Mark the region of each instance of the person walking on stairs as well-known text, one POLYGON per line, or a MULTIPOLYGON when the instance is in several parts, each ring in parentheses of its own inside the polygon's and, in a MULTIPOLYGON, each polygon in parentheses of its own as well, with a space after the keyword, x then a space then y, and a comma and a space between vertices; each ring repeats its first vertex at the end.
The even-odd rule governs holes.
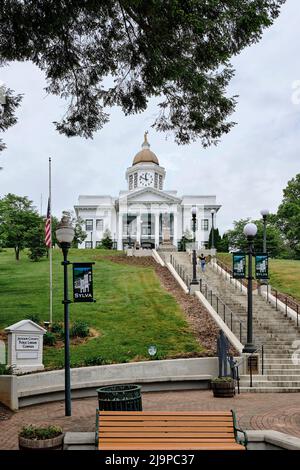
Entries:
POLYGON ((206 269, 206 259, 204 255, 203 256, 203 252, 198 258, 199 258, 200 265, 202 273, 204 273, 206 269))

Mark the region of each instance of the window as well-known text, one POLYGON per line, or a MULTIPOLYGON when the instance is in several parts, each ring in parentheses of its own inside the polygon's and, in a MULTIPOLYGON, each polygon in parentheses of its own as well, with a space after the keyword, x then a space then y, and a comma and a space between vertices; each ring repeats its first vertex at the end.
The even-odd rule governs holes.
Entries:
POLYGON ((162 175, 159 175, 159 189, 162 190, 163 188, 163 180, 162 175))
POLYGON ((85 248, 89 249, 93 248, 93 242, 91 241, 86 241, 85 244, 85 248))
POLYGON ((86 219, 85 224, 85 230, 88 231, 93 231, 93 219, 86 219))
POLYGON ((132 190, 133 188, 133 175, 131 175, 133 174, 129 175, 129 190, 132 190))
POLYGON ((201 222, 201 230, 208 231, 209 227, 209 223, 208 219, 202 219, 201 222))
POLYGON ((103 219, 97 219, 96 222, 96 230, 99 231, 103 231, 103 219))
POLYGON ((136 188, 138 183, 138 174, 136 173, 134 173, 134 188, 136 188))
POLYGON ((155 179, 154 186, 157 190, 158 186, 158 173, 155 173, 155 179))

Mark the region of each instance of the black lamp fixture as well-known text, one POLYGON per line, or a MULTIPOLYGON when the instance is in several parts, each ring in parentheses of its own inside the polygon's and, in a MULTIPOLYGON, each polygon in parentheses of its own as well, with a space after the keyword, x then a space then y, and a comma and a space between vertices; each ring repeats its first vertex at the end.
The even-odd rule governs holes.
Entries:
POLYGON ((245 225, 243 232, 247 238, 248 244, 248 285, 247 292, 248 296, 247 321, 247 342, 243 350, 244 353, 252 353, 256 351, 253 341, 253 303, 252 282, 253 278, 252 271, 252 257, 254 253, 254 239, 257 233, 257 227, 254 223, 249 223, 245 225))
POLYGON ((216 211, 214 210, 216 209, 212 209, 211 212, 212 221, 211 236, 211 249, 214 249, 215 248, 214 243, 214 216, 216 211))
POLYGON ((197 214, 197 210, 195 206, 194 205, 191 209, 192 221, 193 241, 193 252, 192 257, 193 273, 193 277, 191 283, 193 285, 197 285, 200 283, 197 279, 197 263, 196 244, 196 223, 197 219, 196 218, 197 214))
POLYGON ((71 390, 70 367, 70 355, 69 332, 69 307, 70 301, 68 297, 68 266, 70 263, 67 258, 69 249, 74 238, 74 229, 71 223, 71 218, 69 212, 64 211, 60 222, 58 223, 56 231, 56 237, 63 254, 63 260, 62 264, 64 268, 64 299, 62 302, 64 305, 64 323, 65 369, 65 416, 71 416, 71 390))

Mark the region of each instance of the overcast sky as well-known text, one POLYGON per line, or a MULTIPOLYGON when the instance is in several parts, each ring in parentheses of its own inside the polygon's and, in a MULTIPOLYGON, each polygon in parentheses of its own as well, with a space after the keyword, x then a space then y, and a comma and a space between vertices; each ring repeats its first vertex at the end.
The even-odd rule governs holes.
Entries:
POLYGON ((8 148, 0 154, 0 165, 5 168, 0 173, 0 197, 10 192, 29 196, 40 210, 42 196, 44 213, 46 209, 48 193, 48 157, 52 156, 52 197, 53 213, 59 216, 62 210, 72 209, 80 194, 108 194, 117 196, 120 189, 126 189, 125 172, 142 143, 144 131, 148 129, 151 148, 167 171, 165 189, 177 190, 179 194, 216 194, 218 203, 222 205, 218 218, 218 226, 222 232, 232 226, 232 221, 248 217, 258 218, 261 208, 268 208, 275 212, 282 198, 282 190, 290 179, 299 172, 300 154, 300 63, 299 56, 300 34, 300 0, 287 0, 278 19, 272 27, 266 30, 261 41, 245 50, 237 57, 232 60, 236 73, 229 89, 230 94, 239 95, 237 109, 232 119, 238 123, 229 135, 224 136, 218 146, 203 150, 199 142, 188 146, 178 146, 173 139, 151 129, 157 110, 154 102, 149 104, 147 112, 126 118, 118 108, 112 109, 110 122, 90 140, 60 136, 54 129, 52 121, 59 120, 64 111, 64 103, 56 97, 46 96, 44 75, 31 63, 16 63, 0 70, 0 80, 17 92, 25 94, 18 113, 19 123, 5 133, 4 138, 8 148))

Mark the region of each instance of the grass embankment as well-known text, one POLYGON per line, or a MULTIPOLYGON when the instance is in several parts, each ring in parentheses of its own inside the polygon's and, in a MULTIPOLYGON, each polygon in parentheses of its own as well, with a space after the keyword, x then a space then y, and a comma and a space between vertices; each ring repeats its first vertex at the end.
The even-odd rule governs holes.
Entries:
MULTIPOLYGON (((109 255, 119 256, 118 252, 95 250, 81 250, 71 249, 69 257, 70 262, 95 261, 94 270, 94 296, 97 303, 71 303, 70 308, 70 321, 85 320, 99 335, 81 344, 71 346, 71 361, 73 366, 82 364, 83 360, 99 356, 109 363, 116 363, 148 359, 147 347, 151 344, 157 345, 159 358, 178 357, 203 351, 188 325, 181 309, 174 297, 165 291, 152 267, 139 267, 115 263, 105 258, 109 255)), ((45 259, 36 263, 29 261, 25 253, 21 253, 21 261, 15 261, 12 249, 0 252, 0 330, 31 315, 38 315, 41 321, 49 320, 49 261, 45 259)), ((59 250, 54 250, 53 257, 53 322, 63 321, 63 270, 61 264, 62 256, 59 250)), ((48 367, 57 367, 63 365, 63 348, 46 347, 44 353, 44 364, 48 367)), ((70 299, 72 295, 71 288, 72 279, 70 266, 69 271, 70 299)))
MULTIPOLYGON (((281 292, 291 296, 300 301, 300 260, 293 260, 273 259, 269 259, 269 270, 270 282, 271 286, 281 292)), ((232 269, 232 254, 228 253, 218 253, 218 258, 232 269)))

